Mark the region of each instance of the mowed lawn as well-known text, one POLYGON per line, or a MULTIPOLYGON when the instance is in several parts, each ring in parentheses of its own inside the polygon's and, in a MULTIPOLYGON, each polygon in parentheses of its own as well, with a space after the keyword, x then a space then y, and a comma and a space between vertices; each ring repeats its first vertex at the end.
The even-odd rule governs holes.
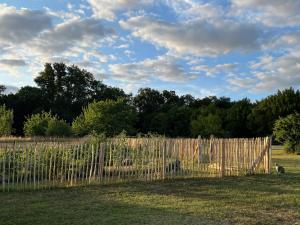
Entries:
POLYGON ((183 180, 149 183, 136 183, 102 186, 95 186, 16 193, 0 193, 0 224, 8 225, 12 224, 33 225, 41 224, 45 225, 50 224, 113 224, 187 224, 191 225, 196 224, 289 224, 293 225, 300 224, 300 156, 284 154, 283 150, 273 150, 273 161, 285 166, 287 171, 285 175, 275 175, 273 167, 273 175, 260 175, 241 177, 229 177, 222 179, 209 179, 183 180))

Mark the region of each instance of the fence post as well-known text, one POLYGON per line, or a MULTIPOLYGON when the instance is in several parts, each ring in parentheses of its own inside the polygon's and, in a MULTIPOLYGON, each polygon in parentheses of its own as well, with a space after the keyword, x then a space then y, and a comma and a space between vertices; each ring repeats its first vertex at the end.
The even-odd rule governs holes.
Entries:
POLYGON ((225 175, 225 141, 224 139, 220 139, 222 140, 221 151, 221 177, 224 177, 225 175))
POLYGON ((99 175, 98 173, 99 177, 100 182, 101 182, 103 177, 104 163, 104 144, 102 143, 100 143, 99 150, 99 175))
POLYGON ((164 143, 162 155, 162 176, 163 180, 165 180, 166 164, 166 152, 167 142, 165 137, 164 139, 164 143))
POLYGON ((200 161, 202 163, 203 162, 202 155, 201 141, 201 137, 199 134, 198 139, 198 168, 200 164, 200 161))
POLYGON ((212 162, 212 153, 213 149, 212 148, 212 144, 214 136, 212 134, 210 137, 210 144, 209 151, 209 155, 210 165, 212 162))
POLYGON ((4 149, 3 156, 3 160, 2 167, 3 165, 2 171, 3 169, 2 173, 3 171, 2 178, 2 187, 4 193, 5 191, 5 185, 6 181, 5 180, 5 174, 6 176, 5 171, 6 156, 6 150, 8 149, 4 149))
POLYGON ((271 169, 272 155, 272 134, 269 138, 269 148, 267 153, 268 157, 267 160, 268 158, 267 165, 267 173, 269 174, 271 173, 271 169))

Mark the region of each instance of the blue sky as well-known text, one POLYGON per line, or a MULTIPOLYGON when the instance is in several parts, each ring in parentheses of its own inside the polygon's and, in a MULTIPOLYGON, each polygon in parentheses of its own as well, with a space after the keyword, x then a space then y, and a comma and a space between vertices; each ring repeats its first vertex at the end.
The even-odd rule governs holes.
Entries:
POLYGON ((34 85, 34 79, 42 69, 45 62, 63 62, 77 65, 88 70, 105 83, 123 88, 127 92, 136 93, 140 87, 150 87, 161 90, 174 90, 179 94, 191 94, 198 97, 213 95, 230 97, 235 100, 247 97, 253 100, 259 99, 278 90, 290 87, 300 88, 300 1, 290 0, 250 0, 244 1, 236 0, 212 1, 190 0, 76 0, 72 1, 58 0, 29 0, 25 1, 15 0, 6 1, 0 0, 0 84, 19 88, 26 85, 34 85))

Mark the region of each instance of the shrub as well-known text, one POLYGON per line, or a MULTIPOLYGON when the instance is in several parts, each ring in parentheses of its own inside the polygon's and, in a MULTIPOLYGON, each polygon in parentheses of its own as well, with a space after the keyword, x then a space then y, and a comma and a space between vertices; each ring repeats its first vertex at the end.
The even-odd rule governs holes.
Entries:
POLYGON ((53 136, 57 137, 70 136, 71 132, 71 127, 63 120, 58 119, 58 117, 54 116, 49 113, 45 112, 42 113, 33 115, 27 119, 24 125, 24 130, 25 136, 46 136, 53 137, 53 136))
POLYGON ((104 134, 107 136, 114 136, 124 131, 131 135, 135 133, 134 124, 136 120, 136 113, 135 109, 122 99, 118 99, 117 101, 111 100, 101 101, 90 103, 87 108, 85 108, 80 116, 76 118, 72 125, 73 131, 75 134, 80 135, 90 134, 90 133, 94 132, 98 134, 104 134))
POLYGON ((73 122, 72 125, 72 129, 73 133, 79 136, 84 136, 90 133, 91 134, 95 134, 95 132, 89 132, 89 130, 85 122, 85 118, 84 114, 82 114, 76 118, 73 122))
POLYGON ((46 136, 62 137, 66 137, 71 135, 72 131, 71 126, 64 121, 65 120, 60 120, 55 117, 56 118, 52 118, 48 123, 48 126, 46 132, 46 136))
POLYGON ((51 120, 51 114, 49 113, 41 113, 39 114, 35 114, 28 118, 27 119, 24 124, 24 132, 25 136, 45 136, 49 121, 51 120))
POLYGON ((286 151, 300 154, 300 115, 299 113, 295 113, 293 114, 286 116, 288 117, 281 118, 276 121, 274 126, 273 133, 275 137, 276 138, 274 139, 280 143, 284 144, 286 151))
POLYGON ((8 136, 12 133, 13 115, 13 111, 8 109, 7 109, 5 105, 1 106, 0 107, 0 136, 8 136))

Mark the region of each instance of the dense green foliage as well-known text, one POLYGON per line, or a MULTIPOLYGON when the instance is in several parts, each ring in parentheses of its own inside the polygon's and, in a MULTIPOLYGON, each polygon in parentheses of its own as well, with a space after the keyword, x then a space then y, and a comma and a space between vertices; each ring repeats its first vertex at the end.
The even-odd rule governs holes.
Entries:
MULTIPOLYGON (((68 66, 62 63, 46 64, 44 70, 37 76, 35 80, 38 87, 24 87, 14 94, 2 95, 4 87, 0 88, 0 105, 5 105, 14 111, 14 122, 13 127, 16 135, 22 135, 25 119, 34 114, 48 111, 72 124, 74 132, 79 135, 87 134, 96 129, 111 135, 122 129, 116 128, 116 132, 108 126, 108 122, 125 127, 119 122, 120 115, 112 116, 113 109, 106 110, 100 107, 104 111, 106 116, 101 116, 102 120, 96 119, 101 125, 86 126, 84 115, 90 103, 111 100, 110 104, 120 98, 124 99, 124 107, 130 108, 128 117, 136 118, 136 121, 132 122, 126 129, 131 134, 140 134, 154 133, 174 137, 192 137, 213 135, 223 137, 243 137, 264 136, 272 134, 274 123, 280 117, 284 117, 295 112, 300 113, 300 92, 291 88, 282 91, 256 102, 251 102, 248 98, 233 102, 230 98, 210 96, 201 99, 188 95, 178 96, 175 91, 160 91, 149 88, 140 89, 136 96, 127 95, 121 88, 110 87, 95 79, 92 74, 75 66, 68 66), (112 121, 116 119, 118 122, 112 121)), ((89 109, 90 113, 95 113, 95 118, 100 118, 100 114, 89 109)))
POLYGON ((299 113, 296 113, 289 115, 286 117, 276 120, 274 127, 274 131, 273 132, 276 140, 281 143, 284 144, 285 147, 288 152, 295 152, 300 154, 300 115, 299 113))
POLYGON ((72 125, 75 134, 80 135, 85 135, 91 132, 95 132, 98 134, 102 133, 108 136, 114 136, 124 131, 132 135, 136 133, 134 129, 135 122, 136 118, 136 113, 134 107, 128 105, 124 99, 119 99, 115 101, 113 100, 100 101, 91 103, 83 110, 83 114, 76 118, 72 125))
POLYGON ((27 117, 37 113, 46 112, 51 112, 54 114, 70 123, 79 115, 81 114, 82 108, 95 100, 99 101, 101 100, 112 99, 116 100, 120 97, 129 98, 122 89, 107 86, 100 81, 96 80, 92 74, 75 66, 67 66, 62 63, 56 63, 52 64, 46 63, 43 71, 37 76, 35 80, 38 87, 23 87, 16 94, 1 95, 1 89, 0 92, 0 105, 4 104, 9 108, 13 109, 15 114, 14 121, 15 135, 22 135, 24 123, 27 117))
POLYGON ((0 136, 7 136, 11 134, 12 133, 13 117, 13 111, 8 109, 7 109, 5 105, 1 106, 0 107, 0 136))
POLYGON ((24 124, 24 134, 27 136, 40 136, 57 137, 61 137, 70 136, 71 134, 71 127, 63 120, 58 119, 58 117, 46 112, 42 112, 44 113, 35 114, 28 118, 27 119, 24 124))
POLYGON ((193 120, 191 124, 191 128, 193 136, 195 136, 199 135, 202 137, 209 138, 211 135, 216 136, 223 136, 224 132, 222 129, 222 122, 220 117, 216 114, 210 114, 206 116, 201 116, 201 115, 195 120, 193 120))

